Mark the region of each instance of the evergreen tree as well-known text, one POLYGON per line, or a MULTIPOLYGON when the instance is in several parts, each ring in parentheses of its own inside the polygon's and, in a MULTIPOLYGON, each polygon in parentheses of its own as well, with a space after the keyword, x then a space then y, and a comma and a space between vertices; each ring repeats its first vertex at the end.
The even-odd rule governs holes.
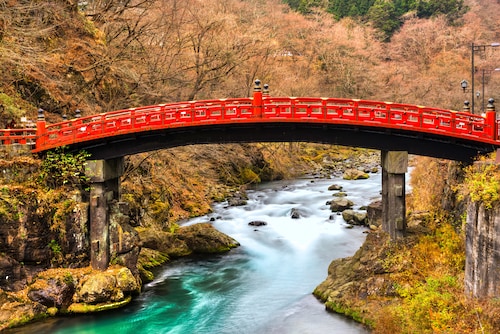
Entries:
POLYGON ((467 12, 468 7, 464 5, 464 0, 426 0, 424 1, 419 1, 416 7, 417 11, 417 16, 420 18, 428 18, 435 15, 445 15, 447 18, 449 23, 453 24, 467 12))
POLYGON ((394 5, 396 12, 398 15, 402 15, 413 10, 417 10, 417 6, 420 1, 414 0, 393 0, 394 5))
POLYGON ((349 16, 348 15, 351 5, 349 0, 329 0, 328 11, 333 14, 336 19, 340 19, 344 17, 349 16))
POLYGON ((415 11, 418 18, 427 18, 437 15, 445 15, 450 24, 456 24, 457 20, 461 18, 468 9, 464 4, 464 0, 328 0, 326 7, 324 0, 283 0, 283 2, 288 4, 291 8, 301 13, 306 14, 311 13, 313 8, 320 8, 325 9, 335 17, 335 19, 339 20, 345 17, 359 17, 368 19, 382 34, 384 40, 389 39, 392 35, 401 25, 401 17, 408 12, 415 11))
POLYGON ((390 38, 395 31, 400 27, 401 23, 395 7, 393 3, 389 1, 383 0, 376 0, 374 4, 370 9, 368 13, 368 17, 373 26, 377 29, 382 33, 381 38, 386 41, 390 38))

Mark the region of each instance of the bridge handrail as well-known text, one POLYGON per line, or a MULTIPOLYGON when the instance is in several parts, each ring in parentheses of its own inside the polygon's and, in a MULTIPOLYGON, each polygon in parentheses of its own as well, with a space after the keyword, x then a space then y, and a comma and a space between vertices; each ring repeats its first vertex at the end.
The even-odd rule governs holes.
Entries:
POLYGON ((376 123, 382 126, 395 127, 395 126, 419 128, 428 132, 447 131, 454 134, 462 134, 495 140, 499 137, 492 132, 496 126, 487 122, 485 117, 468 113, 407 104, 377 101, 339 98, 305 98, 274 97, 264 100, 264 116, 271 118, 285 118, 290 117, 294 119, 301 113, 298 117, 318 118, 340 122, 344 121, 352 124, 365 125, 369 123, 376 123))
POLYGON ((35 143, 37 135, 36 128, 24 128, 20 129, 0 129, 0 145, 10 145, 15 144, 28 145, 32 145, 35 143))
POLYGON ((372 126, 400 129, 446 135, 496 143, 499 137, 498 131, 500 123, 493 112, 484 117, 464 112, 407 104, 367 100, 342 98, 300 97, 277 97, 265 96, 257 98, 236 98, 178 102, 125 109, 68 120, 59 123, 47 125, 43 120, 36 129, 12 129, 0 130, 0 139, 2 144, 7 145, 16 142, 33 144, 36 139, 36 146, 33 151, 38 152, 57 147, 114 136, 124 135, 136 132, 159 130, 169 128, 215 124, 265 122, 309 122, 341 124, 348 124, 361 127, 372 126))

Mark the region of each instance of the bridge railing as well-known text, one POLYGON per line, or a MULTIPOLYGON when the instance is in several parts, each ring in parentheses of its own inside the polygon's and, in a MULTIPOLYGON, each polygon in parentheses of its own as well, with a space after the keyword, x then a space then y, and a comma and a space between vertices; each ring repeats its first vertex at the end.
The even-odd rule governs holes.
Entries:
POLYGON ((16 144, 27 145, 31 145, 35 144, 37 136, 36 132, 36 128, 25 128, 21 129, 0 129, 0 145, 11 145, 16 144))
POLYGON ((434 133, 444 132, 452 134, 496 140, 498 139, 498 134, 494 130, 498 128, 496 124, 485 117, 468 113, 414 105, 375 101, 332 98, 305 98, 271 97, 264 100, 264 106, 263 117, 272 120, 322 120, 338 123, 346 123, 363 126, 374 125, 396 128, 411 128, 434 133))
POLYGON ((43 119, 37 123, 37 132, 33 129, 0 130, 1 144, 8 145, 16 142, 30 144, 36 143, 34 153, 61 146, 108 137, 117 137, 135 132, 152 131, 178 127, 245 122, 249 123, 262 122, 309 122, 339 124, 346 124, 362 127, 382 127, 424 132, 488 142, 497 143, 499 136, 498 130, 500 121, 497 121, 495 112, 487 112, 486 117, 473 114, 406 104, 354 99, 309 97, 282 97, 259 96, 252 98, 219 99, 162 104, 121 110, 78 118, 54 124, 47 125, 43 119))
POLYGON ((150 130, 205 124, 229 122, 246 119, 254 118, 252 98, 241 98, 239 99, 227 99, 195 101, 165 104, 120 110, 107 113, 94 115, 70 120, 55 124, 45 126, 43 133, 38 136, 35 151, 41 151, 60 146, 112 136, 150 130))

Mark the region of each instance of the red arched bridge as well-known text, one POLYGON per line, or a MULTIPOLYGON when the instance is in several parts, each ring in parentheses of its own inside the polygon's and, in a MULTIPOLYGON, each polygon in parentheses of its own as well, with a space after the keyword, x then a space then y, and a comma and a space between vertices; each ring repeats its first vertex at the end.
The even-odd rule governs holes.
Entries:
POLYGON ((39 117, 36 128, 0 130, 0 139, 3 144, 31 144, 33 153, 41 153, 64 145, 69 151, 84 150, 90 153, 92 159, 108 159, 153 150, 191 144, 210 143, 279 142, 304 141, 370 148, 391 151, 406 151, 413 154, 470 162, 475 156, 493 151, 500 147, 499 134, 499 123, 492 103, 484 116, 474 114, 407 104, 355 99, 306 97, 274 97, 262 90, 257 82, 252 98, 236 98, 170 103, 115 111, 67 120, 54 124, 46 124, 42 113, 39 117))

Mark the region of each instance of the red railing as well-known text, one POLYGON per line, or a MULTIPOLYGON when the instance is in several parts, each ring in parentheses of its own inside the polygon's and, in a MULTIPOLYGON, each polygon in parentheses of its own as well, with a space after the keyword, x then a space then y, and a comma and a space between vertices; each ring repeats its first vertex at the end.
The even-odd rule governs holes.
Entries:
POLYGON ((484 117, 467 113, 413 105, 364 100, 332 98, 296 97, 278 97, 262 96, 261 91, 256 91, 253 98, 223 99, 172 103, 121 110, 69 120, 55 124, 48 125, 42 120, 37 121, 37 129, 0 130, 0 139, 2 144, 7 145, 15 143, 26 144, 35 144, 32 152, 39 152, 61 146, 134 133, 181 127, 215 124, 273 122, 304 122, 338 124, 347 124, 358 126, 400 129, 466 139, 500 146, 498 129, 499 125, 494 111, 488 111, 484 117))
POLYGON ((27 145, 35 145, 37 136, 37 132, 36 128, 25 128, 21 129, 0 129, 0 145, 12 145, 16 144, 27 145))

